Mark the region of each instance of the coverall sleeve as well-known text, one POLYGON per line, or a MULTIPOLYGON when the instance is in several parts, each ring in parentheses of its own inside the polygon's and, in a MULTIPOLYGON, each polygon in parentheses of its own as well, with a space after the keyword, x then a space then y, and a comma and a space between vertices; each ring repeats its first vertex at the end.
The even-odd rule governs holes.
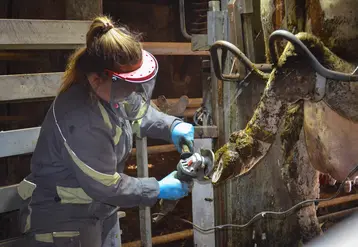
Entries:
POLYGON ((159 192, 159 186, 158 181, 154 178, 135 178, 122 173, 117 173, 116 168, 117 164, 117 160, 114 148, 114 143, 113 138, 109 130, 104 127, 98 126, 78 126, 72 125, 66 127, 67 131, 66 135, 67 143, 65 143, 63 151, 68 162, 75 172, 78 181, 81 187, 89 196, 95 200, 112 205, 126 208, 138 206, 151 206, 156 203, 159 192))
POLYGON ((132 123, 133 131, 137 136, 142 137, 149 137, 155 139, 159 139, 169 142, 167 143, 172 143, 171 136, 172 127, 178 122, 182 121, 181 119, 164 113, 156 109, 151 105, 149 105, 148 110, 146 114, 143 118, 132 123))

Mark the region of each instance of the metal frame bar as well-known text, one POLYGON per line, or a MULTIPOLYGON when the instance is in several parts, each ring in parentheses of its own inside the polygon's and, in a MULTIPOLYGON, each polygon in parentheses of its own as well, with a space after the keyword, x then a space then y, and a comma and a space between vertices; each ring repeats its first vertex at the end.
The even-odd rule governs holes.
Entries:
MULTIPOLYGON (((140 206, 139 208, 140 230, 141 242, 141 246, 146 247, 151 247, 152 245, 151 219, 151 211, 150 207, 144 207, 140 206)), ((147 140, 146 136, 145 138, 136 138, 136 147, 137 151, 136 155, 137 161, 137 176, 140 177, 149 177, 148 164, 147 141, 147 140)))
MULTIPOLYGON (((202 182, 194 181, 194 184, 192 192, 192 211, 193 223, 205 229, 209 228, 214 227, 215 223, 214 216, 215 218, 214 205, 214 193, 213 186, 210 180, 206 182, 202 182)), ((194 243, 196 247, 203 247, 212 246, 215 242, 215 231, 204 233, 194 228, 194 243)), ((212 139, 194 139, 194 151, 199 152, 201 148, 209 149, 213 149, 212 139)))

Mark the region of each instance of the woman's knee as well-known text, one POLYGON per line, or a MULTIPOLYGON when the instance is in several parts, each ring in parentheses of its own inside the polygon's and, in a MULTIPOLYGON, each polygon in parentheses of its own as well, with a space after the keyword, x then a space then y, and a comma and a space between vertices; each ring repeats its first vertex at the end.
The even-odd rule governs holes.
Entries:
POLYGON ((31 237, 30 244, 31 247, 81 247, 80 235, 78 231, 60 231, 62 232, 40 233, 36 233, 31 237))

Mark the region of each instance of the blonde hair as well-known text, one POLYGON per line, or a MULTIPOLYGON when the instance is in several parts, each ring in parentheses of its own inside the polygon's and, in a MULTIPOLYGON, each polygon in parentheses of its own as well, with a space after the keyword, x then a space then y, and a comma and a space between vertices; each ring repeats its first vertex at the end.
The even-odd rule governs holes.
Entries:
POLYGON ((114 70, 115 65, 133 65, 138 63, 142 57, 142 47, 139 41, 140 34, 131 33, 124 27, 115 26, 109 16, 98 16, 93 21, 86 35, 86 46, 77 50, 69 57, 67 65, 60 88, 60 93, 66 91, 72 84, 85 82, 86 75, 90 73, 98 73, 100 76, 105 77, 104 69, 114 70))

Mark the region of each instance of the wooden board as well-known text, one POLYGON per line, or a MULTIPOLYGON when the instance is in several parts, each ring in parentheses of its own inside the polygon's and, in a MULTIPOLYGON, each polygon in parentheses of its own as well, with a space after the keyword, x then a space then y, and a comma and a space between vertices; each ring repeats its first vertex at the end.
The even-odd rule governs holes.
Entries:
MULTIPOLYGON (((84 45, 86 40, 86 33, 92 21, 68 20, 46 20, 24 19, 0 19, 0 46, 0 50, 20 50, 37 49, 41 50, 50 49, 75 49, 84 45)), ((201 51, 193 52, 191 49, 191 42, 142 42, 143 48, 155 55, 209 55, 209 51, 201 51)))
MULTIPOLYGON (((45 73, 23 74, 4 75, 0 75, 0 101, 8 101, 17 100, 34 99, 51 97, 55 96, 59 88, 63 74, 63 72, 57 72, 53 73, 45 73)), ((202 102, 202 98, 189 98, 189 108, 199 108, 202 102)), ((172 104, 178 101, 178 99, 167 99, 168 104, 172 104)), ((155 99, 152 101, 157 105, 157 100, 155 99)))
POLYGON ((0 157, 7 157, 11 156, 24 154, 33 152, 35 148, 36 144, 40 131, 40 127, 33 127, 35 128, 20 129, 16 130, 6 131, 0 132, 0 147, 1 145, 0 153, 0 157))
POLYGON ((2 34, 0 37, 0 49, 73 49, 85 44, 85 33, 91 22, 89 21, 63 20, 45 20, 11 19, 0 19, 0 33, 2 34))
POLYGON ((28 74, 6 75, 0 75, 0 101, 22 100, 27 99, 32 99, 50 97, 54 97, 59 87, 61 82, 62 72, 56 73, 48 73, 28 74))

